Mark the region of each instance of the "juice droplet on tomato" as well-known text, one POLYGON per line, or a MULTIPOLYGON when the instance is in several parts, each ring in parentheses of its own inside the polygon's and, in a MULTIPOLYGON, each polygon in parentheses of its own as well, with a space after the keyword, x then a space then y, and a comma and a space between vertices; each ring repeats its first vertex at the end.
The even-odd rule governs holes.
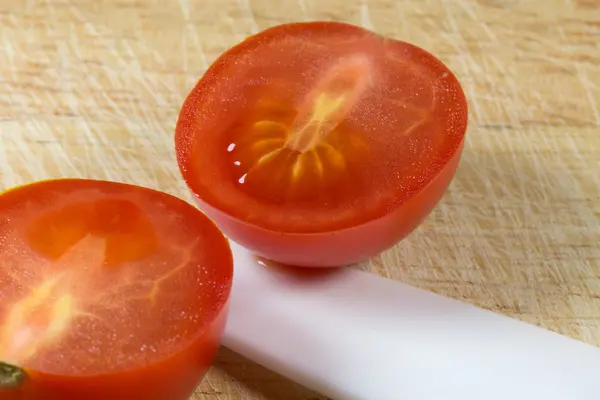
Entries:
POLYGON ((267 102, 258 102, 255 106, 255 114, 265 119, 250 119, 248 125, 241 125, 235 142, 230 144, 228 148, 239 175, 238 181, 242 188, 252 195, 274 203, 303 200, 321 200, 328 195, 330 201, 352 189, 350 165, 364 156, 368 149, 359 132, 349 127, 345 120, 348 114, 370 83, 370 65, 367 56, 357 54, 338 60, 326 70, 297 106, 291 103, 286 105, 291 112, 284 113, 277 107, 267 102))

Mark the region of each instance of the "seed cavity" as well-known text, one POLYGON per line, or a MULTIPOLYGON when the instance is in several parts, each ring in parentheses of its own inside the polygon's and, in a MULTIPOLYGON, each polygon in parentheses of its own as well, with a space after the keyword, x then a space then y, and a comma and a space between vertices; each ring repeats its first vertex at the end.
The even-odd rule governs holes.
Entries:
POLYGON ((326 70, 302 99, 297 104, 287 103, 288 111, 283 113, 280 105, 273 104, 272 113, 265 106, 265 102, 258 102, 253 109, 257 119, 237 128, 237 134, 227 148, 234 167, 235 181, 254 194, 276 202, 322 195, 340 185, 343 174, 348 174, 349 162, 369 150, 363 136, 346 122, 351 110, 360 100, 371 83, 371 62, 365 55, 357 54, 337 61, 326 70))

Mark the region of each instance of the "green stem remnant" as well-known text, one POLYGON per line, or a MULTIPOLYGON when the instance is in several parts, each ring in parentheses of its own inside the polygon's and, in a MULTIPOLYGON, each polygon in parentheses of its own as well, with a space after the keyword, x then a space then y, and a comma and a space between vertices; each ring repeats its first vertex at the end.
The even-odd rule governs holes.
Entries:
POLYGON ((20 368, 6 363, 0 362, 0 389, 11 389, 19 387, 24 381, 26 377, 25 371, 20 368))

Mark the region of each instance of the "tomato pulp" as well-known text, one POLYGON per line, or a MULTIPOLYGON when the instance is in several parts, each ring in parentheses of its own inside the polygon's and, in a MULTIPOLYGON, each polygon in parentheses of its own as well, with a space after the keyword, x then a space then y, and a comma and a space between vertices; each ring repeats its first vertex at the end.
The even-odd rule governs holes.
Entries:
POLYGON ((443 63, 425 50, 404 42, 390 39, 349 24, 333 22, 309 22, 279 25, 252 36, 222 54, 208 69, 188 96, 182 107, 176 128, 175 143, 181 173, 200 206, 230 238, 267 259, 297 266, 336 266, 361 261, 386 249, 413 231, 437 204, 454 176, 462 150, 467 123, 467 102, 458 80, 443 63))
POLYGON ((83 399, 184 400, 189 398, 211 364, 218 348, 225 323, 233 266, 229 244, 215 225, 202 213, 182 200, 154 190, 113 182, 73 179, 38 182, 0 194, 0 394, 3 400, 79 400, 83 399))

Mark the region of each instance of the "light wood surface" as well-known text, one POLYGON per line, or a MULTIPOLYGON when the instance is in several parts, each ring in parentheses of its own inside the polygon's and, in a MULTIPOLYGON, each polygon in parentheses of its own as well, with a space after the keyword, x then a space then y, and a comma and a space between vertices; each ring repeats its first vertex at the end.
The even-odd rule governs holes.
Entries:
MULTIPOLYGON (((0 0, 0 190, 38 179, 56 177, 84 177, 115 180, 149 186, 189 199, 175 163, 172 138, 179 107, 208 64, 227 48, 255 31, 283 22, 312 19, 343 20, 422 46, 439 57, 455 71, 467 94, 471 111, 467 145, 457 176, 440 205, 417 231, 393 249, 360 266, 373 272, 481 306, 600 346, 600 44, 600 3, 596 0, 467 0, 463 1, 333 0, 84 0, 74 1, 0 0)), ((316 395, 224 349, 198 391, 196 399, 321 399, 316 395)))

